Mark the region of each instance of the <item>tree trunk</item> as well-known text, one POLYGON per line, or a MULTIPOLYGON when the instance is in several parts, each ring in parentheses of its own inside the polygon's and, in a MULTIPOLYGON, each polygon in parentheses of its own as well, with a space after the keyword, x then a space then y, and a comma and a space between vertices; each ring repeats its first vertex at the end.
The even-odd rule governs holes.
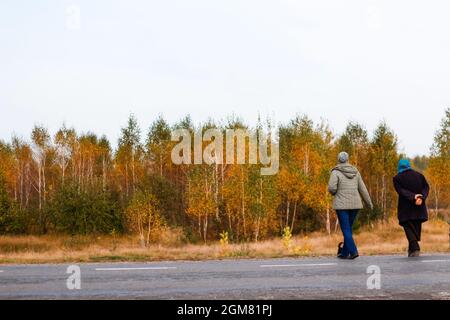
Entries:
POLYGON ((304 172, 307 177, 309 173, 309 147, 308 143, 305 147, 305 155, 304 168, 304 172))
POLYGON ((387 221, 389 217, 389 212, 387 210, 387 192, 386 187, 387 189, 385 178, 387 177, 383 176, 383 209, 387 221))
POLYGON ((221 199, 223 203, 224 198, 224 194, 223 190, 224 186, 224 166, 225 165, 221 164, 221 199))
POLYGON ((133 147, 132 154, 132 185, 133 183, 132 188, 134 194, 135 191, 136 180, 135 175, 135 152, 133 147))
POLYGON ((150 242, 151 226, 151 215, 149 215, 148 222, 148 229, 147 234, 146 247, 148 247, 150 242))
POLYGON ((42 190, 41 173, 41 169, 39 164, 38 171, 38 185, 39 201, 39 209, 41 212, 42 208, 42 190))
POLYGON ((289 226, 289 222, 290 206, 290 201, 288 200, 287 199, 286 215, 286 222, 285 226, 287 227, 289 226))
POLYGON ((258 216, 257 220, 257 224, 255 234, 255 242, 258 242, 259 233, 260 229, 260 216, 258 216))
POLYGON ((22 210, 23 204, 23 199, 24 181, 24 173, 23 164, 21 164, 20 167, 21 167, 20 172, 20 191, 19 189, 20 197, 20 206, 19 206, 22 210))
POLYGON ((220 221, 219 210, 219 184, 218 179, 219 181, 218 170, 218 164, 216 164, 215 167, 214 175, 215 191, 214 197, 216 209, 216 218, 219 222, 220 221))
POLYGON ((331 235, 331 231, 330 218, 329 205, 327 205, 326 214, 326 227, 328 235, 331 235))
POLYGON ((102 184, 103 192, 107 191, 106 190, 106 162, 105 155, 102 160, 102 184))
POLYGON ((293 216, 291 224, 291 233, 294 229, 294 225, 296 217, 297 207, 297 201, 295 201, 294 206, 293 216))
POLYGON ((241 206, 243 222, 243 232, 244 238, 245 240, 247 236, 246 233, 246 228, 245 209, 245 189, 243 172, 243 168, 241 167, 241 206))
POLYGON ((435 214, 437 218, 439 207, 439 193, 438 188, 436 188, 434 193, 435 197, 435 214))
MULTIPOLYGON (((258 242, 259 235, 260 229, 260 223, 262 212, 258 212, 257 224, 256 228, 255 237, 255 242, 258 242)), ((259 196, 260 207, 261 211, 263 208, 263 181, 261 176, 260 178, 260 198, 259 196)))
POLYGON ((43 203, 45 206, 46 200, 46 179, 45 162, 45 158, 42 166, 42 170, 43 186, 43 203))
POLYGON ((206 245, 207 241, 207 237, 208 221, 208 215, 205 215, 204 226, 204 242, 206 245))
POLYGON ((126 190, 126 194, 128 200, 129 197, 129 193, 128 178, 128 163, 126 163, 125 166, 125 178, 126 190))
POLYGON ((25 207, 28 207, 30 195, 31 189, 30 169, 30 165, 28 163, 26 166, 26 179, 27 183, 26 185, 25 202, 25 207))
POLYGON ((339 220, 337 219, 336 218, 335 228, 334 232, 336 233, 338 229, 339 224, 339 220))

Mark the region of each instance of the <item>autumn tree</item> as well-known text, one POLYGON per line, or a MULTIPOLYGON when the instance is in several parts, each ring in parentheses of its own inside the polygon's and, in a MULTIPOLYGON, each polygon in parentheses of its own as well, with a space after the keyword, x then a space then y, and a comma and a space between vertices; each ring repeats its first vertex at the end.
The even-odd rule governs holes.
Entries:
POLYGON ((140 129, 136 118, 131 114, 127 122, 127 126, 121 129, 121 135, 119 139, 118 148, 116 152, 116 163, 121 184, 122 189, 125 193, 126 199, 128 199, 136 189, 138 174, 142 169, 142 165, 143 149, 141 143, 140 129))
POLYGON ((1 175, 5 190, 12 187, 13 189, 14 198, 16 201, 18 197, 17 182, 17 175, 15 159, 14 154, 14 150, 11 145, 4 142, 0 140, 0 175, 1 175))
POLYGON ((282 201, 281 206, 285 214, 280 214, 280 230, 289 226, 293 231, 296 220, 302 220, 303 224, 298 227, 305 231, 317 228, 317 224, 324 224, 330 230, 329 200, 327 192, 327 177, 334 161, 333 160, 331 144, 332 135, 330 130, 323 122, 315 127, 313 121, 306 116, 298 116, 287 125, 280 128, 281 163, 278 178, 278 188, 282 201), (315 216, 307 216, 311 211, 317 212, 315 216))
MULTIPOLYGON (((336 145, 337 148, 336 153, 343 151, 347 152, 349 154, 351 164, 355 165, 366 183, 370 195, 375 197, 377 183, 376 181, 377 177, 374 174, 371 161, 376 161, 373 152, 380 150, 380 146, 376 147, 371 146, 368 136, 368 132, 363 125, 356 122, 349 122, 343 134, 338 139, 336 145)), ((356 226, 369 224, 379 218, 383 214, 379 208, 373 209, 365 208, 360 211, 358 220, 356 222, 356 226)), ((378 170, 375 174, 378 174, 378 170)))
POLYGON ((140 240, 142 246, 149 246, 152 236, 157 233, 162 224, 159 212, 159 205, 155 196, 147 191, 138 191, 133 196, 126 210, 126 220, 129 231, 136 232, 139 234, 140 240))
POLYGON ((250 165, 246 164, 237 164, 238 155, 241 151, 244 154, 246 159, 248 159, 248 137, 245 137, 245 133, 249 132, 249 128, 244 124, 242 120, 236 117, 231 117, 223 129, 225 135, 227 130, 232 130, 232 132, 241 132, 244 139, 240 142, 245 144, 239 146, 239 139, 238 135, 231 136, 226 140, 227 148, 231 144, 230 150, 234 150, 232 159, 228 159, 228 155, 225 156, 226 159, 220 169, 220 173, 215 171, 216 177, 220 176, 221 182, 221 190, 222 194, 221 199, 229 224, 232 239, 237 240, 249 240, 251 236, 249 233, 250 220, 249 213, 249 190, 248 186, 249 182, 248 178, 250 165), (239 151, 239 147, 244 149, 239 151))
MULTIPOLYGON (((190 166, 187 173, 186 206, 186 213, 198 221, 198 230, 199 234, 206 244, 208 233, 208 228, 210 224, 211 217, 215 217, 216 223, 220 223, 219 208, 219 174, 218 170, 219 166, 216 156, 217 149, 213 148, 212 154, 207 154, 207 148, 214 145, 214 138, 211 137, 211 142, 202 140, 206 135, 207 130, 212 129, 218 129, 214 123, 210 121, 197 128, 193 131, 193 136, 197 136, 193 140, 193 145, 198 144, 195 148, 199 148, 199 152, 202 157, 202 163, 190 166), (205 154, 207 156, 205 163, 203 157, 205 154)), ((223 144, 218 147, 223 149, 223 144)))
POLYGON ((448 206, 450 203, 450 192, 447 190, 450 190, 450 113, 450 108, 446 108, 445 115, 441 122, 440 129, 436 132, 433 145, 431 149, 431 156, 429 162, 429 166, 426 172, 432 186, 431 191, 434 204, 434 208, 437 215, 439 208, 443 207, 442 199, 448 206))
POLYGON ((8 226, 9 221, 10 201, 6 186, 6 183, 2 172, 0 170, 0 232, 5 232, 5 231, 8 226))
POLYGON ((170 163, 170 155, 171 133, 170 128, 166 121, 159 115, 158 119, 153 122, 150 128, 148 133, 146 146, 147 148, 147 155, 152 164, 156 164, 157 170, 153 170, 163 177, 164 167, 170 163))
POLYGON ((68 129, 64 124, 57 132, 54 138, 54 142, 56 154, 55 160, 61 172, 61 181, 64 186, 66 174, 66 170, 73 155, 73 147, 75 143, 76 138, 76 134, 74 129, 68 129))
POLYGON ((367 169, 370 173, 370 182, 371 186, 369 189, 372 193, 372 197, 376 206, 378 206, 382 212, 383 218, 386 222, 388 218, 389 214, 393 212, 395 205, 394 206, 395 193, 391 181, 396 174, 397 163, 399 159, 399 155, 397 149, 397 138, 393 131, 388 126, 385 122, 381 122, 376 129, 370 144, 370 150, 369 161, 370 165, 367 169))
POLYGON ((262 176, 260 173, 261 165, 252 165, 247 168, 247 199, 248 221, 249 225, 252 227, 253 235, 253 239, 256 243, 261 238, 267 236, 276 222, 276 218, 279 200, 277 190, 277 181, 275 177, 271 176, 262 176))
POLYGON ((39 224, 41 232, 45 232, 45 219, 43 211, 43 208, 46 203, 47 197, 47 176, 46 176, 48 161, 51 150, 51 144, 50 135, 45 127, 41 126, 35 126, 32 131, 31 137, 32 141, 33 159, 34 159, 37 172, 37 186, 38 187, 34 186, 38 193, 39 213, 39 224))
POLYGON ((421 155, 421 156, 418 155, 411 159, 411 163, 413 167, 417 170, 421 172, 425 172, 429 165, 429 156, 425 155, 421 155))
POLYGON ((346 151, 349 155, 351 159, 353 164, 357 167, 362 167, 364 163, 367 159, 367 155, 369 144, 368 134, 365 128, 361 124, 354 122, 349 122, 343 134, 339 137, 338 141, 339 151, 346 151))

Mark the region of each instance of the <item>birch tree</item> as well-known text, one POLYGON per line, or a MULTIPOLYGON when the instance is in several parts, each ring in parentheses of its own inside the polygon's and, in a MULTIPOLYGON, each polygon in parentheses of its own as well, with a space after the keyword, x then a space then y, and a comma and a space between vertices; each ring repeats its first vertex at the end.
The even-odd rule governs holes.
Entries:
POLYGON ((45 228, 44 224, 43 207, 45 205, 47 198, 47 182, 46 178, 47 158, 51 148, 50 141, 50 136, 47 129, 42 126, 35 126, 32 131, 31 137, 33 145, 33 158, 35 162, 38 177, 37 178, 37 187, 39 206, 39 224, 42 233, 45 228))

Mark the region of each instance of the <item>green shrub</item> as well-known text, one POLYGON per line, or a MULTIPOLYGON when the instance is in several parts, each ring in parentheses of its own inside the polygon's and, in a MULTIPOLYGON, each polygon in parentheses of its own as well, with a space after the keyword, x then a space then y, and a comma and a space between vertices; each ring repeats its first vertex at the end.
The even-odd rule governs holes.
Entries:
POLYGON ((82 234, 111 233, 112 230, 119 231, 123 231, 122 223, 121 212, 117 202, 108 191, 98 191, 102 188, 92 188, 86 191, 80 191, 76 185, 68 185, 63 187, 57 192, 52 208, 52 221, 56 230, 60 232, 71 234, 82 234))

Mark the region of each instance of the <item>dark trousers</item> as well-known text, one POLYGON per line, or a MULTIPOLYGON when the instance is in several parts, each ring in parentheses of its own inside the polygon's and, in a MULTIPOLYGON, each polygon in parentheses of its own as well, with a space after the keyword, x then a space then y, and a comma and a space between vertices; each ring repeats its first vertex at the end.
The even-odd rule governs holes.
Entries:
POLYGON ((342 253, 343 256, 346 256, 350 254, 358 254, 358 251, 352 235, 352 228, 355 220, 359 210, 336 210, 338 218, 343 235, 344 239, 344 243, 342 253))
POLYGON ((403 228, 404 228, 407 239, 408 239, 409 245, 408 251, 411 252, 416 251, 420 251, 420 247, 418 242, 421 240, 422 221, 418 220, 412 220, 402 223, 403 228))

